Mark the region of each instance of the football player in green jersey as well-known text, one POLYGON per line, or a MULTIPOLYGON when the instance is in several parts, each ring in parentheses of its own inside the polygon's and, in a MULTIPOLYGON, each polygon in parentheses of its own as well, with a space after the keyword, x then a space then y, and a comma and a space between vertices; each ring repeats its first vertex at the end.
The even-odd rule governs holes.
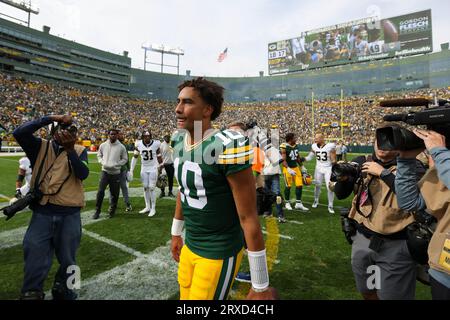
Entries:
POLYGON ((287 210, 292 210, 290 202, 290 198, 291 188, 292 184, 295 184, 296 189, 296 201, 295 208, 305 212, 309 211, 309 209, 303 205, 301 198, 302 198, 303 179, 301 167, 303 158, 300 155, 300 146, 296 142, 296 138, 294 133, 287 133, 286 136, 286 143, 283 143, 280 147, 281 154, 283 159, 282 167, 282 171, 284 176, 285 186, 285 199, 286 203, 285 206, 287 210))
POLYGON ((201 77, 183 83, 178 87, 179 91, 176 112, 178 130, 173 137, 175 175, 180 185, 171 232, 172 236, 171 250, 174 259, 179 262, 178 277, 180 288, 180 299, 226 299, 233 283, 243 255, 244 237, 248 248, 248 255, 252 281, 252 286, 247 298, 252 299, 276 299, 276 290, 269 286, 269 280, 264 241, 256 209, 256 195, 250 163, 252 152, 248 139, 238 132, 230 130, 221 131, 212 129, 211 122, 220 115, 223 102, 223 88, 217 84, 201 77), (181 236, 184 225, 186 230, 185 245, 181 236))

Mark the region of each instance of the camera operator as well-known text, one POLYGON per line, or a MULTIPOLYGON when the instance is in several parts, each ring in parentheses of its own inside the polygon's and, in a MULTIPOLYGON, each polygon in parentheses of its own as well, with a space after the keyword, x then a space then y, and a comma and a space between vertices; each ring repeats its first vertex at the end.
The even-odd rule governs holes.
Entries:
MULTIPOLYGON (((353 190, 355 194, 348 217, 342 217, 345 235, 352 247, 351 264, 358 290, 366 300, 414 299, 415 295, 416 271, 416 264, 408 251, 406 242, 407 238, 406 227, 414 221, 414 217, 406 211, 401 210, 397 204, 395 185, 396 159, 398 152, 379 150, 376 140, 374 146, 374 155, 366 157, 362 156, 353 160, 352 164, 340 163, 333 166, 333 181, 337 181, 334 188, 337 198, 342 199, 347 198, 353 190), (371 266, 377 266, 380 271, 379 286, 373 286, 369 278, 373 274, 369 271, 371 266)), ((416 165, 423 168, 418 161, 416 165)))
POLYGON ((446 136, 430 130, 422 130, 416 129, 413 132, 424 141, 426 148, 431 155, 433 161, 431 163, 430 168, 419 182, 418 176, 414 166, 414 159, 423 150, 401 151, 398 161, 398 172, 395 184, 399 194, 398 199, 399 206, 405 210, 416 211, 422 210, 426 208, 428 213, 434 216, 438 222, 428 248, 429 265, 430 267, 429 271, 432 295, 433 300, 450 300, 450 189, 450 153, 448 141, 446 145, 446 136))
POLYGON ((76 295, 71 289, 67 287, 68 267, 76 265, 76 252, 79 246, 81 238, 81 221, 80 214, 81 208, 85 206, 82 181, 88 177, 89 171, 87 164, 88 159, 86 148, 74 144, 77 139, 77 129, 72 125, 72 118, 68 115, 51 115, 23 124, 12 133, 25 152, 31 163, 33 170, 30 193, 40 194, 30 206, 33 213, 23 241, 24 255, 24 280, 21 292, 21 299, 44 299, 43 285, 52 265, 53 253, 55 253, 60 266, 56 274, 52 290, 53 299, 75 299, 76 295), (60 123, 53 132, 52 140, 48 140, 35 137, 33 133, 53 122, 60 123))

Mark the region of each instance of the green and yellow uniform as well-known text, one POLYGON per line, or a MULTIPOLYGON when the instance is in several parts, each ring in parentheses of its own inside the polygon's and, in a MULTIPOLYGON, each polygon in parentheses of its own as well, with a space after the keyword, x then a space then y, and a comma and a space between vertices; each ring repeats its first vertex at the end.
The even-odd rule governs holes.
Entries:
POLYGON ((301 170, 300 171, 298 160, 300 153, 300 145, 296 144, 297 145, 292 146, 287 143, 282 143, 280 149, 286 153, 286 160, 288 167, 295 171, 297 175, 293 176, 288 172, 286 167, 282 166, 283 173, 285 180, 286 185, 290 188, 295 181, 295 186, 298 187, 303 186, 303 182, 301 170))
POLYGON ((226 177, 251 167, 252 156, 253 152, 248 140, 238 132, 232 130, 216 131, 209 132, 201 141, 191 146, 188 142, 189 134, 180 131, 173 136, 172 143, 174 159, 175 175, 178 181, 186 232, 185 245, 181 252, 178 279, 180 286, 180 299, 226 299, 240 264, 244 243, 244 238, 232 192, 226 177))

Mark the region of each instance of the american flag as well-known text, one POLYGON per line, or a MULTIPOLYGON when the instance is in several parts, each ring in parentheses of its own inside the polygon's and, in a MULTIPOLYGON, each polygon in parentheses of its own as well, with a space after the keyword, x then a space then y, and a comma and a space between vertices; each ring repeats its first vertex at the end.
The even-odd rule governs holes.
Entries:
POLYGON ((218 61, 219 62, 223 62, 223 61, 227 56, 227 52, 228 48, 226 48, 223 52, 219 54, 218 61))

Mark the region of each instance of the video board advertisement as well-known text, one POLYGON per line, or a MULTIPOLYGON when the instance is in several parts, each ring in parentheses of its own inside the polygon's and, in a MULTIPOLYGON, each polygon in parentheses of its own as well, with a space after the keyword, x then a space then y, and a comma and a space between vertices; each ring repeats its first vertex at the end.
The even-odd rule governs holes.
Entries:
POLYGON ((304 32, 296 38, 269 43, 268 48, 268 55, 269 75, 285 73, 342 64, 360 62, 432 52, 432 21, 431 10, 422 11, 386 19, 367 18, 332 26, 304 32))

